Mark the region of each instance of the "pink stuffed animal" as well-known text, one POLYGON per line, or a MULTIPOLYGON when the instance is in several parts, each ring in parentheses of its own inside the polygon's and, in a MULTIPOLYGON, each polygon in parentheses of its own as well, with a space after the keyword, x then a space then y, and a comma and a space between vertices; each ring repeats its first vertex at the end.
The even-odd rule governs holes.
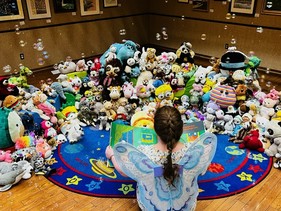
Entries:
POLYGON ((122 84, 122 89, 124 96, 124 97, 128 99, 132 97, 135 91, 135 89, 132 82, 124 82, 123 86, 122 84))
POLYGON ((53 125, 50 121, 46 120, 43 120, 41 123, 41 127, 44 131, 44 136, 45 138, 50 137, 55 137, 57 135, 57 131, 52 127, 53 125))
POLYGON ((10 163, 14 160, 11 158, 11 151, 9 150, 6 151, 0 150, 0 162, 6 162, 10 163))
POLYGON ((52 154, 52 147, 47 143, 45 139, 41 138, 37 140, 36 146, 36 150, 41 157, 45 158, 49 158, 52 154))

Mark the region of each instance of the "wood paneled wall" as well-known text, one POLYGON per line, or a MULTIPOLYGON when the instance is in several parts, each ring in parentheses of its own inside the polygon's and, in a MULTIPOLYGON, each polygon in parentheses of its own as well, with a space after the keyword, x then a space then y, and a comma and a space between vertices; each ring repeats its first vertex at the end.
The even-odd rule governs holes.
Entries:
POLYGON ((246 54, 250 51, 254 51, 257 56, 262 59, 261 66, 281 71, 281 46, 280 42, 281 38, 281 15, 267 15, 262 13, 263 4, 263 0, 256 0, 255 14, 251 15, 235 14, 235 18, 226 19, 226 15, 229 11, 229 1, 221 1, 209 0, 209 10, 206 12, 192 10, 192 4, 178 3, 177 0, 154 0, 149 2, 149 38, 149 43, 176 49, 180 46, 183 41, 188 41, 192 43, 195 53, 210 56, 221 57, 226 51, 225 46, 226 42, 231 47, 231 40, 236 39, 236 48, 246 54), (161 33, 162 27, 166 27, 169 38, 166 40, 156 40, 156 33, 161 33), (257 32, 258 27, 264 28, 262 33, 257 32), (202 41, 201 37, 202 33, 206 35, 206 39, 202 41))
POLYGON ((192 43, 194 52, 199 55, 222 57, 226 50, 225 43, 231 45, 231 40, 236 39, 236 48, 246 54, 250 51, 254 51, 262 60, 261 66, 281 71, 281 47, 280 43, 281 37, 281 16, 267 15, 262 13, 263 0, 256 0, 255 12, 253 16, 236 14, 234 18, 226 19, 226 15, 229 11, 229 1, 209 0, 209 11, 205 12, 192 10, 192 4, 180 3, 176 0, 118 0, 119 7, 103 8, 103 1, 100 0, 101 15, 81 16, 79 2, 77 0, 77 13, 55 13, 53 7, 53 1, 50 0, 52 17, 49 19, 29 20, 25 1, 22 1, 24 10, 25 20, 0 22, 0 39, 1 43, 0 56, 0 75, 4 75, 1 67, 10 64, 15 70, 20 62, 34 70, 50 66, 64 59, 69 55, 76 60, 80 58, 82 53, 87 57, 102 54, 112 43, 120 42, 124 39, 130 39, 142 45, 149 44, 173 49, 177 49, 184 40, 192 43), (33 49, 33 44, 40 38, 42 39, 46 50, 50 56, 42 66, 38 65, 37 60, 41 53, 33 49), (167 28, 168 39, 156 40, 156 33, 161 33, 163 27, 167 28), (14 29, 15 25, 20 25, 20 35, 16 34, 14 29), (126 30, 126 35, 121 36, 119 32, 121 28, 126 30), (257 27, 263 27, 263 33, 257 33, 257 27), (25 59, 20 61, 19 53, 24 53, 25 59), (20 46, 19 41, 27 42, 24 48, 20 46), (206 40, 201 39, 202 34, 206 34, 206 40))
POLYGON ((138 0, 118 0, 119 7, 103 8, 103 0, 100 0, 100 6, 101 14, 86 16, 81 16, 80 10, 79 1, 76 1, 77 10, 76 13, 54 13, 53 0, 50 0, 52 17, 48 19, 29 20, 25 1, 22 1, 24 10, 25 19, 23 20, 0 22, 0 39, 1 43, 0 54, 0 75, 6 75, 2 70, 2 67, 9 64, 13 69, 17 69, 20 62, 34 70, 50 66, 63 60, 69 55, 75 60, 80 59, 83 52, 85 57, 89 57, 102 54, 113 43, 120 42, 124 39, 130 39, 142 45, 148 43, 148 37, 146 29, 148 25, 147 8, 146 0, 140 4, 138 0), (37 60, 43 53, 33 49, 33 45, 39 38, 42 39, 46 51, 49 53, 49 59, 46 59, 44 65, 39 66, 37 60), (15 34, 15 25, 20 25, 20 34, 15 34), (120 35, 119 30, 126 29, 126 35, 120 35), (21 41, 27 42, 25 46, 21 47, 19 43, 21 41), (24 54, 24 60, 20 60, 20 53, 24 54))

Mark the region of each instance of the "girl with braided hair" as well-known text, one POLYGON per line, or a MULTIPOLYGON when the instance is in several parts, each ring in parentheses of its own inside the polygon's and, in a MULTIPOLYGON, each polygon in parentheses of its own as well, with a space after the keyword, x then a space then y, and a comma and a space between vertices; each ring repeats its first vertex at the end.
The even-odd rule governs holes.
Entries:
POLYGON ((200 174, 205 173, 215 153, 217 141, 216 136, 210 133, 206 133, 200 136, 197 140, 192 143, 185 143, 180 141, 183 130, 183 124, 180 113, 176 108, 168 106, 164 106, 157 109, 154 118, 154 129, 158 137, 158 142, 154 145, 141 145, 136 148, 132 145, 126 142, 121 142, 116 144, 113 149, 109 145, 106 150, 106 157, 111 160, 116 170, 124 176, 128 176, 137 182, 137 198, 139 206, 142 210, 195 210, 198 193, 198 188, 197 179, 200 174))

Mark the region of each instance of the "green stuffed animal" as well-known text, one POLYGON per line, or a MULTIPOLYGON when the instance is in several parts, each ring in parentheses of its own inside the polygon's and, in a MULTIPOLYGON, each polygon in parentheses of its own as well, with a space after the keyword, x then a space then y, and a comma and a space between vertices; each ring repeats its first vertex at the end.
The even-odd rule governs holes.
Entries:
POLYGON ((0 132, 1 136, 0 143, 0 149, 8 148, 14 146, 15 141, 24 134, 24 127, 21 119, 17 112, 7 108, 3 107, 1 108, 0 109, 0 132))

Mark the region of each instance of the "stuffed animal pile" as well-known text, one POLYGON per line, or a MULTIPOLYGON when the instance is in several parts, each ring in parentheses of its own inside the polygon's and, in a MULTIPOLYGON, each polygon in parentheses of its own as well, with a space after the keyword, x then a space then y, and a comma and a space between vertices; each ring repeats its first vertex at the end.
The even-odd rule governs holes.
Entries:
MULTIPOLYGON (((229 135, 229 140, 239 144, 239 148, 246 148, 263 152, 270 156, 281 159, 281 105, 280 100, 281 92, 273 89, 267 93, 263 92, 259 84, 257 69, 261 61, 258 57, 254 56, 249 57, 233 47, 229 48, 224 55, 210 66, 206 67, 196 65, 191 43, 183 42, 175 52, 162 52, 158 54, 155 48, 142 48, 136 43, 130 40, 124 40, 123 43, 113 43, 101 57, 86 61, 82 59, 75 64, 69 56, 64 63, 56 65, 61 74, 57 77, 57 81, 48 80, 41 81, 37 88, 27 83, 27 76, 19 85, 17 78, 2 78, 1 100, 13 99, 2 105, 2 110, 5 116, 6 125, 12 124, 21 117, 24 124, 25 132, 13 135, 12 140, 6 130, 6 139, 1 138, 0 149, 7 150, 7 154, 11 154, 12 163, 23 159, 30 162, 36 174, 48 175, 54 171, 43 163, 52 157, 52 152, 58 145, 68 141, 73 144, 79 141, 83 136, 83 127, 88 126, 95 127, 100 130, 110 130, 112 121, 117 121, 135 126, 148 127, 153 127, 153 116, 157 108, 163 106, 173 106, 179 109, 184 123, 203 121, 206 130, 215 133, 229 135), (16 151, 11 153, 7 148, 17 146, 16 151), (7 120, 10 113, 19 118, 7 120), (59 106, 55 106, 59 101, 59 106), (9 105, 8 109, 5 105, 9 105)), ((28 68, 21 65, 21 72, 25 71, 30 73, 28 68)), ((2 156, 4 162, 11 161, 6 156, 2 156)))

